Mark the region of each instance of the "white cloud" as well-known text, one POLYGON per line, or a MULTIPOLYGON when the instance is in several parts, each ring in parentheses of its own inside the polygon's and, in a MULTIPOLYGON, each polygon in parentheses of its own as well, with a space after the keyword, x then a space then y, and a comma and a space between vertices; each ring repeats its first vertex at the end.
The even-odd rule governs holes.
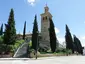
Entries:
POLYGON ((65 39, 62 37, 57 37, 60 43, 63 44, 61 43, 65 42, 65 39))
POLYGON ((59 29, 55 27, 55 31, 56 35, 61 31, 59 29))
POLYGON ((85 46, 85 36, 80 36, 82 37, 78 37, 81 42, 82 46, 85 46))
POLYGON ((66 41, 65 40, 64 37, 60 37, 59 34, 60 36, 60 30, 59 29, 55 27, 55 32, 58 40, 60 44, 64 44, 62 43, 66 41))
POLYGON ((85 40, 85 36, 84 36, 82 37, 80 38, 84 40, 85 40))
POLYGON ((27 1, 32 7, 33 5, 34 7, 36 0, 27 0, 27 1))

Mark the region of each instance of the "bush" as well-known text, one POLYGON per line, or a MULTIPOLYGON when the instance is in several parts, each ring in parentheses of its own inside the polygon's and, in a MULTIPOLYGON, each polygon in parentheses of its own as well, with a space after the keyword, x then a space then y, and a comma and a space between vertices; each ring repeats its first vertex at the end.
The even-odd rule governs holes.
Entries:
POLYGON ((4 51, 5 52, 6 47, 4 46, 6 45, 0 44, 0 53, 1 55, 4 51))
POLYGON ((3 36, 0 36, 0 54, 8 54, 10 51, 10 53, 14 53, 17 49, 24 41, 25 40, 17 40, 14 45, 7 45, 3 43, 3 36))
POLYGON ((32 47, 32 41, 30 41, 28 45, 30 46, 28 47, 32 47))
POLYGON ((3 43, 3 36, 0 36, 0 53, 1 55, 3 51, 4 53, 6 48, 5 45, 3 43))
POLYGON ((0 44, 3 44, 3 36, 0 36, 0 44))
POLYGON ((6 54, 13 53, 12 48, 13 45, 6 45, 5 55, 6 54))
POLYGON ((12 48, 11 52, 12 51, 16 51, 19 46, 23 43, 24 43, 24 40, 17 40, 13 46, 11 46, 12 48))
POLYGON ((67 54, 72 54, 72 50, 68 49, 66 49, 66 54, 69 55, 67 54))
POLYGON ((59 49, 56 51, 58 54, 66 54, 67 55, 72 54, 72 50, 63 48, 59 49))
POLYGON ((8 53, 13 52, 11 51, 12 47, 13 46, 9 45, 1 44, 0 47, 0 54, 10 54, 8 53))
POLYGON ((56 50, 57 54, 59 52, 66 52, 66 49, 62 48, 58 48, 60 49, 56 50))

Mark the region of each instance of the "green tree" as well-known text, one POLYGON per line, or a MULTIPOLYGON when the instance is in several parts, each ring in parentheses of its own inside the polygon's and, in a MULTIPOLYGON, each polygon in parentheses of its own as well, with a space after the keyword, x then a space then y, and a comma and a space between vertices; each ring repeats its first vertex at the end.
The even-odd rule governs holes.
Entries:
POLYGON ((52 19, 48 19, 50 20, 50 26, 49 30, 50 40, 51 51, 54 52, 56 51, 56 45, 58 41, 57 40, 54 27, 54 23, 53 23, 52 19))
POLYGON ((15 26, 14 13, 13 9, 11 9, 8 21, 8 24, 5 24, 6 28, 5 27, 4 39, 4 43, 8 45, 15 44, 16 38, 16 31, 15 26))
POLYGON ((79 39, 74 35, 74 42, 76 50, 79 54, 83 54, 83 51, 81 43, 79 39))
POLYGON ((25 40, 25 38, 26 34, 25 36, 26 30, 26 20, 24 24, 23 36, 23 40, 25 40))
POLYGON ((38 29, 37 20, 37 16, 35 15, 34 23, 32 35, 32 48, 36 50, 37 43, 38 33, 38 29))
POLYGON ((66 32, 65 37, 66 45, 66 49, 71 49, 72 51, 72 53, 74 53, 73 42, 73 40, 69 29, 67 25, 66 26, 66 32))
POLYGON ((36 58, 37 60, 37 55, 38 43, 38 29, 37 20, 37 16, 35 15, 34 23, 32 35, 32 47, 36 52, 36 58))
POLYGON ((0 35, 3 35, 3 25, 2 23, 0 30, 0 35))

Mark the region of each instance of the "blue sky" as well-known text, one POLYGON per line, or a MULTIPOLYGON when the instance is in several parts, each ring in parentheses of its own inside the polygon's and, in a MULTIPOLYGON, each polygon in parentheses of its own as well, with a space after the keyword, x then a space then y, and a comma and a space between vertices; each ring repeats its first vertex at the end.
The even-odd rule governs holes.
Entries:
POLYGON ((27 23, 27 28, 26 33, 28 33, 32 31, 34 18, 35 14, 37 14, 37 18, 39 29, 40 31, 40 24, 41 20, 40 13, 41 15, 44 11, 44 8, 47 2, 47 4, 50 10, 48 11, 52 14, 54 23, 55 24, 57 37, 60 42, 63 42, 64 41, 65 31, 65 24, 67 24, 73 36, 74 33, 81 41, 83 46, 85 46, 85 42, 84 44, 85 40, 85 0, 0 0, 0 26, 3 23, 7 23, 9 15, 10 9, 13 8, 14 10, 15 15, 16 29, 18 34, 19 32, 22 33, 23 31, 23 27, 25 20, 27 23))

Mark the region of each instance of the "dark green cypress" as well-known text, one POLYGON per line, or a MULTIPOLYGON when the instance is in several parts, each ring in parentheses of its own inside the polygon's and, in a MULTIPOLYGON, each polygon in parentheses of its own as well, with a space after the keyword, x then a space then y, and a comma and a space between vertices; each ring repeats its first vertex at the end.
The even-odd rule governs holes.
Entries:
POLYGON ((3 25, 2 23, 0 30, 0 35, 3 35, 3 25))
POLYGON ((16 31, 15 26, 14 13, 13 9, 11 9, 8 21, 8 24, 6 26, 4 36, 4 43, 8 45, 15 44, 16 38, 16 31))
POLYGON ((66 32, 65 37, 66 45, 66 49, 71 49, 74 54, 73 42, 73 40, 69 29, 67 25, 66 26, 66 32))
POLYGON ((23 36, 23 40, 25 40, 25 38, 26 34, 25 36, 26 30, 26 20, 24 24, 23 36))
POLYGON ((51 51, 54 52, 56 51, 56 42, 57 44, 56 38, 55 29, 54 28, 54 24, 51 18, 49 19, 50 23, 50 28, 49 29, 50 41, 51 51))
POLYGON ((37 49, 38 41, 38 29, 37 20, 37 16, 35 15, 34 23, 32 24, 34 24, 32 34, 32 47, 35 51, 37 49))
POLYGON ((83 54, 83 51, 81 43, 79 39, 74 35, 74 42, 76 50, 79 54, 83 54))
POLYGON ((1 35, 1 28, 0 30, 0 37, 1 35))

